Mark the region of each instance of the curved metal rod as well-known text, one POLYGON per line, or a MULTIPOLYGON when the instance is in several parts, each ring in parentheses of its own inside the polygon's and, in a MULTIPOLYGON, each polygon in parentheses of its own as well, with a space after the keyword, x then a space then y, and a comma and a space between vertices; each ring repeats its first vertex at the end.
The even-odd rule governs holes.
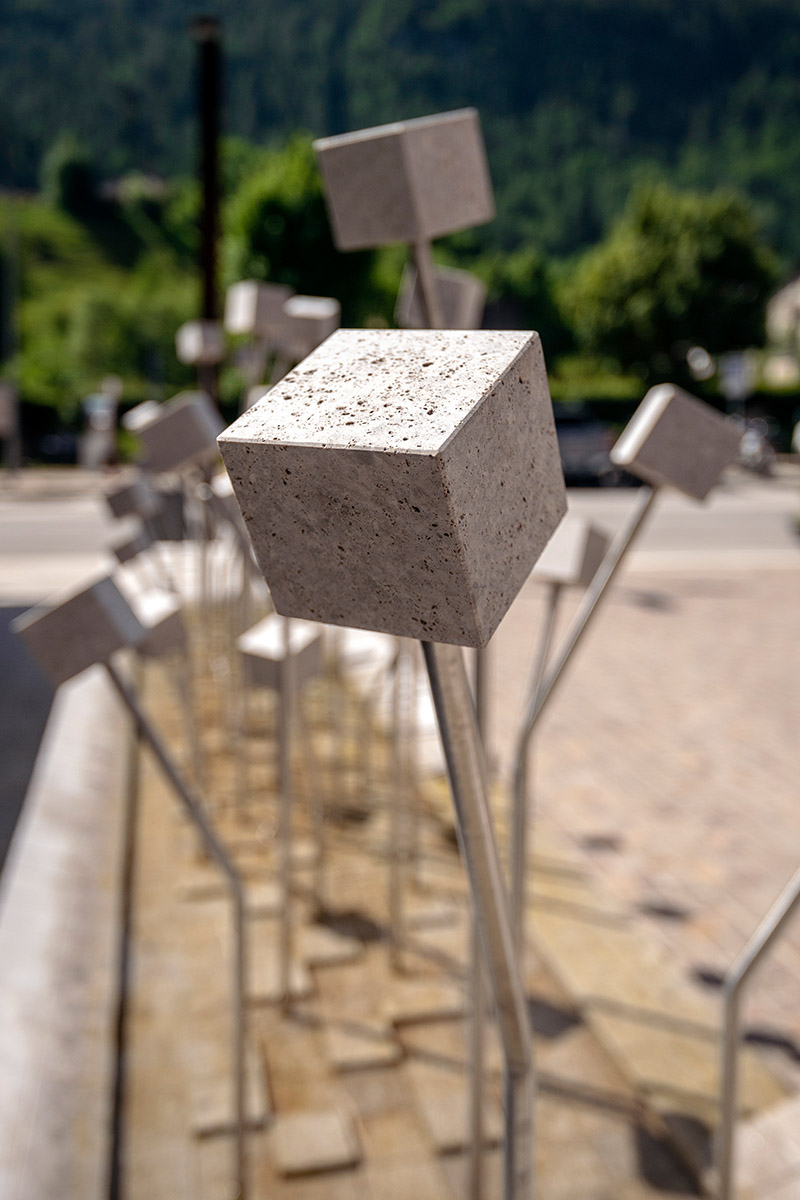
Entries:
POLYGON ((175 766, 167 750, 146 717, 131 686, 125 681, 111 662, 105 662, 104 666, 113 684, 132 716, 143 740, 147 742, 169 783, 199 831, 209 854, 219 866, 230 886, 234 913, 234 1028, 233 1049, 234 1053, 236 1169, 238 1200, 243 1200, 246 1190, 245 1132, 245 994, 246 964, 244 902, 242 886, 233 862, 209 822, 199 799, 187 785, 175 766))
POLYGON ((736 960, 724 982, 724 1007, 720 1096, 720 1121, 716 1144, 715 1161, 717 1177, 717 1194, 720 1200, 732 1200, 734 1193, 734 1135, 737 1105, 738 1053, 741 1005, 744 988, 754 970, 771 947, 795 911, 800 901, 800 869, 798 869, 782 893, 772 906, 736 960))
POLYGON ((459 844, 469 880, 474 914, 478 923, 484 957, 490 977, 512 1103, 507 1118, 505 1156, 506 1200, 528 1200, 533 1191, 532 1137, 534 1074, 530 1027, 523 984, 516 956, 508 907, 508 897, 490 811, 486 768, 461 650, 458 646, 422 643, 451 786, 459 844))

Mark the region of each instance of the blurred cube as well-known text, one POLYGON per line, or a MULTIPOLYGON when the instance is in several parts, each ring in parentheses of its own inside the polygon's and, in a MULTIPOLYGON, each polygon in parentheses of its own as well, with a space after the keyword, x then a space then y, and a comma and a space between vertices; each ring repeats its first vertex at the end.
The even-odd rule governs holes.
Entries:
POLYGON ((145 451, 149 468, 156 473, 182 469, 214 459, 217 455, 216 438, 224 427, 224 423, 209 396, 203 392, 188 392, 180 394, 165 404, 157 406, 139 426, 137 433, 145 451))
POLYGON ((704 499, 717 482, 722 471, 737 455, 741 434, 737 426, 714 409, 674 385, 664 383, 649 390, 611 451, 612 461, 654 486, 669 485, 698 500, 704 499))
POLYGON ((225 339, 221 325, 217 321, 205 320, 195 320, 184 323, 176 332, 176 355, 180 362, 193 365, 212 365, 220 363, 225 356, 225 339))
MULTIPOLYGON (((436 266, 433 273, 439 299, 444 329, 477 329, 481 327, 486 301, 486 289, 478 278, 466 271, 436 266)), ((403 273, 395 313, 395 320, 398 326, 405 328, 426 328, 428 323, 419 285, 418 274, 413 266, 407 265, 403 273)))
POLYGON ((137 645, 144 635, 144 630, 117 586, 110 577, 104 576, 81 588, 54 599, 51 603, 30 610, 12 622, 12 629, 19 635, 54 687, 59 685, 94 664, 105 661, 119 649, 137 645))
POLYGON ((538 334, 498 331, 340 330, 220 436, 221 451, 262 570, 280 614, 431 640, 477 646, 486 644, 567 508, 543 354, 538 334))
MULTIPOLYGON (((276 614, 272 614, 243 633, 236 641, 242 658, 245 680, 251 684, 278 691, 281 681, 281 665, 284 660, 284 620, 276 614)), ((294 620, 290 622, 289 635, 289 648, 295 670, 294 681, 296 686, 301 687, 324 671, 322 627, 317 623, 294 620)))
POLYGON ((534 567, 532 576, 544 582, 566 586, 588 587, 602 562, 609 544, 609 538, 591 522, 584 518, 568 514, 551 538, 534 567))
POLYGON ((494 201, 478 113, 470 108, 321 139, 314 144, 323 178, 335 242, 340 250, 356 250, 390 243, 428 240, 487 222, 494 217, 494 201))
POLYGON ((292 289, 284 285, 265 283, 253 280, 244 280, 231 285, 226 291, 224 326, 228 334, 266 337, 280 327, 283 320, 285 303, 292 296, 292 289))
POLYGON ((336 298, 296 295, 289 298, 284 306, 282 323, 272 340, 273 347, 292 361, 299 361, 308 355, 338 328, 341 322, 341 307, 336 298))
POLYGON ((138 475, 113 484, 106 488, 104 495, 107 504, 112 514, 118 518, 133 515, 148 517, 154 516, 160 506, 158 495, 143 476, 138 475))

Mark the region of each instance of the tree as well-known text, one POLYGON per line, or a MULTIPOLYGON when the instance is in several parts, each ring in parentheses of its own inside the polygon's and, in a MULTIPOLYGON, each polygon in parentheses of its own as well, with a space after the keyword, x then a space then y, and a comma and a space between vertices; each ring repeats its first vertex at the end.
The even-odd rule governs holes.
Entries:
POLYGON ((562 307, 580 342, 587 351, 613 357, 624 367, 640 368, 647 377, 670 375, 679 381, 685 373, 685 352, 690 345, 703 345, 711 354, 763 344, 765 303, 776 278, 776 263, 772 252, 761 240, 749 201, 735 193, 722 189, 709 194, 676 191, 664 183, 652 183, 635 189, 624 213, 605 241, 582 256, 562 289, 562 307))
POLYGON ((81 219, 92 213, 97 199, 97 187, 94 169, 86 149, 81 140, 71 133, 65 132, 57 137, 42 160, 41 177, 42 191, 46 199, 52 206, 81 219))

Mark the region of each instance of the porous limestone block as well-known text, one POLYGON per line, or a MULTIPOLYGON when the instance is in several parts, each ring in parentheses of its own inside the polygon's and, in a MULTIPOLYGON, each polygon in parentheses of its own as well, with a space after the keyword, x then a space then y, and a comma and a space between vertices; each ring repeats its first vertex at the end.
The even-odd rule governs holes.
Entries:
POLYGON ((127 537, 112 544, 112 551, 120 564, 124 564, 131 561, 153 546, 153 538, 145 528, 140 528, 133 536, 127 537))
POLYGON ((158 659, 173 653, 185 653, 187 649, 187 635, 180 602, 168 593, 151 590, 137 593, 131 604, 136 616, 143 628, 144 633, 137 647, 138 651, 147 657, 158 659))
POLYGON ((138 645, 145 631, 113 579, 103 576, 91 583, 22 614, 12 625, 55 688, 95 663, 105 661, 120 648, 138 645))
POLYGON ((176 333, 176 356, 181 363, 196 365, 212 365, 221 362, 225 355, 225 340, 223 330, 219 322, 212 320, 194 320, 185 323, 179 327, 176 333))
POLYGON ((219 437, 220 447, 261 568, 280 614, 435 641, 481 646, 488 642, 565 511, 566 499, 543 355, 538 334, 502 331, 343 330, 336 333, 219 437))
POLYGON ((649 390, 613 448, 610 455, 613 462, 655 486, 670 485, 696 499, 703 500, 717 482, 723 469, 732 462, 738 451, 741 433, 738 427, 715 410, 674 385, 662 384, 649 390))
POLYGON ((314 144, 323 178, 335 241, 340 250, 362 249, 390 243, 428 240, 487 222, 494 217, 494 201, 478 113, 470 108, 382 126, 318 140, 314 144))
POLYGON ((149 400, 141 403, 130 409, 122 415, 121 422, 124 428, 133 433, 138 434, 139 429, 148 423, 161 407, 156 401, 149 400))
POLYGON ((534 577, 548 583, 587 588, 595 575, 606 553, 610 539, 590 521, 569 513, 554 534, 533 569, 534 577))
POLYGON ((285 285, 265 283, 254 280, 244 280, 231 285, 226 292, 224 319, 225 330, 232 335, 268 336, 281 326, 284 316, 284 305, 292 294, 292 289, 285 285))
MULTIPOLYGON (((481 327, 486 302, 486 289, 478 278, 466 271, 436 266, 433 273, 440 304, 443 327, 449 329, 477 329, 481 327)), ((395 313, 395 319, 398 326, 405 328, 426 328, 428 323, 420 291, 417 270, 408 264, 403 273, 395 313)))
POLYGON ((339 327, 341 322, 341 306, 335 298, 298 295, 289 298, 284 306, 282 324, 272 341, 273 347, 291 360, 298 361, 308 355, 339 327))
POLYGON ((182 469, 217 457, 216 438, 225 425, 209 396, 203 392, 186 392, 180 394, 165 404, 159 406, 136 431, 145 451, 150 469, 157 473, 182 469))
MULTIPOLYGON (((246 682, 276 690, 280 688, 281 664, 284 658, 284 622, 278 615, 271 614, 243 633, 237 640, 237 645, 243 660, 246 682)), ((322 674, 324 667, 322 629, 317 623, 302 621, 291 621, 289 633, 289 647, 294 663, 296 687, 302 687, 311 679, 322 674)))
POLYGON ((118 519, 133 514, 143 517, 152 517, 159 509, 159 499, 154 490, 143 477, 127 478, 105 489, 105 499, 111 513, 118 519))

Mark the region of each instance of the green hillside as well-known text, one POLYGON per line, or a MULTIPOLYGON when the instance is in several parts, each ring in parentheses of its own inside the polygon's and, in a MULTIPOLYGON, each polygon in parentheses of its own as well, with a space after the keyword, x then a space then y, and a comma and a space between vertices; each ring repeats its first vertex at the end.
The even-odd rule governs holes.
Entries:
MULTIPOLYGON (((499 202, 499 218, 482 236, 483 243, 507 249, 533 243, 549 254, 565 255, 598 240, 623 205, 633 179, 667 171, 675 184, 707 189, 728 182, 754 198, 765 229, 789 265, 800 260, 800 60, 800 6, 796 0, 494 0, 291 0, 280 5, 244 0, 218 0, 216 10, 223 21, 227 67, 226 129, 260 144, 301 128, 318 135, 473 103, 481 110, 499 202)), ((105 177, 133 169, 173 176, 191 170, 193 153, 192 73, 194 54, 187 23, 198 7, 187 0, 116 0, 111 4, 92 0, 5 0, 0 56, 2 74, 0 186, 34 187, 43 151, 66 126, 81 135, 105 177)))

